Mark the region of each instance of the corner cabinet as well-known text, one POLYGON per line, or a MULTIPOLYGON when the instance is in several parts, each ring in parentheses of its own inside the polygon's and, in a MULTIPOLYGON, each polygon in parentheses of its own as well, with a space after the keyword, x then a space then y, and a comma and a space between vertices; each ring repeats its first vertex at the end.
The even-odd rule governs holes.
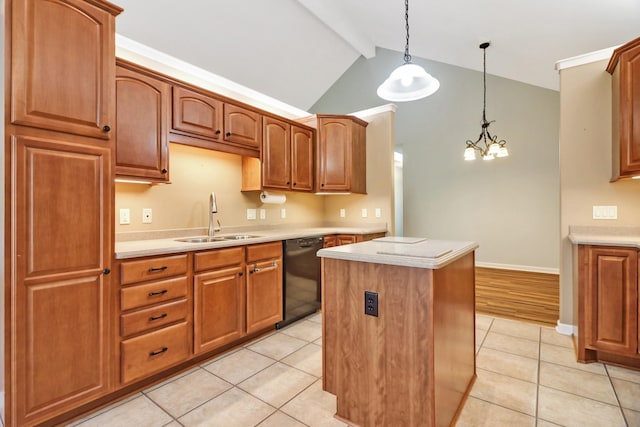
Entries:
POLYGON ((638 250, 634 248, 578 245, 578 360, 582 362, 599 361, 608 361, 638 368, 640 364, 638 325, 639 302, 638 297, 638 250))
POLYGON ((612 164, 612 180, 640 176, 640 37, 614 50, 606 71, 612 74, 612 107, 613 111, 612 124, 612 145, 613 149, 612 164))
POLYGON ((5 426, 29 426, 54 423, 57 417, 100 398, 113 390, 111 267, 113 247, 113 164, 115 113, 115 16, 123 10, 107 2, 74 0, 61 1, 26 0, 7 2, 9 56, 6 76, 7 82, 5 136, 7 160, 5 174, 7 216, 5 226, 5 315, 6 323, 5 346, 5 426))
POLYGON ((317 129, 316 168, 316 192, 358 193, 366 194, 366 130, 367 122, 353 116, 329 115, 316 115, 300 121, 317 129))
POLYGON ((165 182, 169 182, 168 139, 168 128, 170 108, 171 90, 170 84, 151 77, 141 70, 129 64, 120 63, 116 68, 116 176, 120 177, 165 182))
POLYGON ((265 116, 263 122, 262 173, 262 188, 269 189, 299 191, 313 192, 314 140, 313 130, 305 127, 290 124, 284 121, 265 116))

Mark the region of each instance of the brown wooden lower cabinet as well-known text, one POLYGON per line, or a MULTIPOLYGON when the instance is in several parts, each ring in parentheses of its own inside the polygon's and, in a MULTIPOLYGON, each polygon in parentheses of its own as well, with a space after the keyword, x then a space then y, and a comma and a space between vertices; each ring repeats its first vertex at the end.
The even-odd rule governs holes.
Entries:
POLYGON ((282 257, 282 242, 260 245, 255 245, 247 247, 247 264, 246 268, 247 274, 246 316, 247 333, 252 333, 273 325, 283 319, 282 257))
POLYGON ((328 235, 324 236, 323 246, 324 248, 337 246, 361 242, 375 239, 376 238, 385 237, 387 232, 377 232, 379 233, 359 234, 344 234, 328 235))
POLYGON ((578 245, 578 298, 575 303, 578 309, 578 360, 582 362, 605 361, 640 368, 638 313, 640 309, 638 297, 638 250, 634 248, 584 245, 578 245))

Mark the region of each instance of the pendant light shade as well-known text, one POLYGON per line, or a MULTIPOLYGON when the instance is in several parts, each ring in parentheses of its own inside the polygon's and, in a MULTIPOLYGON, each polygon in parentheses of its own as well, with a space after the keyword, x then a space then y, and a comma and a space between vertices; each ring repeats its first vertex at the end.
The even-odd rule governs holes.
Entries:
POLYGON ((378 87, 377 92, 378 96, 383 99, 394 102, 401 102, 417 100, 428 96, 436 92, 440 86, 439 81, 426 72, 421 66, 411 63, 411 56, 409 53, 409 33, 408 10, 408 0, 405 0, 406 46, 405 44, 404 64, 396 68, 384 82, 378 87))
POLYGON ((440 86, 439 81, 433 77, 418 65, 410 63, 405 63, 394 70, 390 75, 377 89, 377 93, 380 98, 390 101, 397 102, 412 101, 426 97, 437 91, 440 86))

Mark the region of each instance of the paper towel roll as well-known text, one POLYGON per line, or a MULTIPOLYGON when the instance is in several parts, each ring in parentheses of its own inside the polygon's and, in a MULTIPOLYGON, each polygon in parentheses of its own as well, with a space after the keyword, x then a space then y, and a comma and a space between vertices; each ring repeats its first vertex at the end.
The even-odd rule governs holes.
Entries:
POLYGON ((265 204, 282 204, 286 202, 286 195, 282 194, 276 194, 270 193, 266 191, 264 191, 260 193, 260 200, 265 204))

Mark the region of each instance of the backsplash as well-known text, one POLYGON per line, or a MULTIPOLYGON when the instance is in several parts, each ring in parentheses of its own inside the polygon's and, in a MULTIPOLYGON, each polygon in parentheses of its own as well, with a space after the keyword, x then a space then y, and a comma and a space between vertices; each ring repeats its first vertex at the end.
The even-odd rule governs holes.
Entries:
POLYGON ((208 226, 208 214, 209 196, 212 191, 216 193, 218 212, 213 217, 225 227, 254 225, 258 226, 321 222, 323 218, 323 210, 324 202, 321 197, 310 194, 288 192, 285 204, 264 204, 260 201, 259 192, 241 192, 241 156, 172 143, 170 143, 170 172, 171 183, 151 185, 116 182, 115 211, 115 233, 180 229, 204 228, 208 226), (130 209, 130 225, 119 225, 119 211, 124 208, 130 209), (152 223, 142 223, 143 209, 152 209, 152 223), (247 220, 247 209, 256 209, 256 220, 247 220), (281 209, 285 209, 286 218, 281 218, 281 209), (265 219, 261 219, 260 209, 264 209, 265 219))

